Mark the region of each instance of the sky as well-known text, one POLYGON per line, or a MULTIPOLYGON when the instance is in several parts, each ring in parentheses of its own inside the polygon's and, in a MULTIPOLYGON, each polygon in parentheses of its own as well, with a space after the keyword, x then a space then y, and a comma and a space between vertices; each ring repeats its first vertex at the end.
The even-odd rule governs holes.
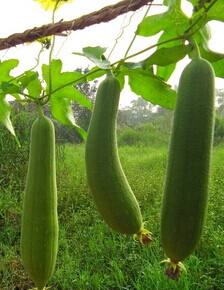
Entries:
MULTIPOLYGON (((107 23, 103 23, 91 26, 82 30, 72 32, 68 37, 56 37, 56 44, 54 52, 54 58, 63 60, 63 70, 72 71, 79 67, 85 68, 94 66, 92 63, 83 57, 72 54, 74 52, 81 52, 83 47, 90 46, 98 46, 107 47, 106 55, 108 56, 117 39, 119 38, 115 49, 111 55, 110 60, 113 62, 122 58, 127 48, 133 37, 137 27, 138 23, 140 23, 146 10, 146 6, 135 13, 130 12, 126 15, 122 15, 107 23)), ((8 37, 10 34, 21 32, 31 28, 41 26, 51 22, 51 13, 43 10, 39 4, 32 0, 7 0, 2 3, 0 21, 1 33, 0 38, 8 37)), ((64 4, 58 11, 56 15, 56 21, 62 20, 71 20, 100 9, 108 5, 117 3, 120 0, 75 0, 70 4, 64 4)), ((24 44, 0 52, 0 57, 1 61, 17 57, 20 61, 20 66, 11 72, 16 75, 30 69, 36 62, 36 57, 40 48, 39 43, 33 43, 29 45, 24 44)), ((220 30, 224 31, 224 23, 213 22, 211 26, 212 37, 210 45, 211 49, 224 53, 224 39, 220 42, 220 30)), ((147 38, 138 36, 130 52, 134 53, 155 43, 159 36, 147 38)), ((130 90, 127 85, 121 94, 121 106, 123 107, 129 104, 132 99, 137 97, 130 90)), ((175 72, 168 82, 172 85, 178 84, 179 77, 182 70, 188 59, 186 59, 180 62, 175 72)), ((156 5, 151 7, 150 14, 157 14, 165 11, 165 7, 156 5)), ((189 14, 191 10, 191 6, 187 1, 183 1, 185 14, 189 14)), ((41 55, 41 63, 48 63, 48 50, 41 55)), ((217 79, 216 84, 217 88, 224 88, 224 79, 217 79)), ((149 52, 146 55, 142 54, 131 60, 136 61, 144 59, 149 52)), ((154 0, 154 3, 161 4, 163 0, 154 0)))

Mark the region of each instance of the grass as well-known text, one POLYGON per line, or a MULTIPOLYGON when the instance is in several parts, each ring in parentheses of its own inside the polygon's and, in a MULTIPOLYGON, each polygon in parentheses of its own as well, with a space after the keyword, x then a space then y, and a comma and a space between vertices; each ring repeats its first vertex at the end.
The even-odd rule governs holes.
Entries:
MULTIPOLYGON (((122 146, 119 151, 122 164, 131 185, 139 201, 147 228, 153 232, 153 243, 148 246, 142 246, 131 238, 120 235, 111 230, 103 221, 96 210, 86 184, 84 157, 84 146, 66 146, 59 151, 57 172, 58 178, 58 207, 60 228, 59 243, 59 250, 56 268, 53 276, 49 283, 53 290, 109 290, 132 289, 141 290, 145 289, 160 290, 184 289, 197 290, 219 290, 224 289, 224 278, 223 274, 224 262, 223 254, 224 248, 223 228, 224 224, 224 149, 220 147, 214 147, 211 174, 210 196, 207 219, 202 239, 195 253, 184 262, 188 272, 183 274, 178 282, 169 280, 164 274, 165 265, 159 263, 165 258, 160 242, 159 231, 160 208, 167 153, 167 146, 145 147, 122 146)), ((28 277, 22 265, 20 257, 20 225, 22 204, 21 193, 15 192, 9 189, 0 192, 0 290, 28 290, 34 286, 28 277)))

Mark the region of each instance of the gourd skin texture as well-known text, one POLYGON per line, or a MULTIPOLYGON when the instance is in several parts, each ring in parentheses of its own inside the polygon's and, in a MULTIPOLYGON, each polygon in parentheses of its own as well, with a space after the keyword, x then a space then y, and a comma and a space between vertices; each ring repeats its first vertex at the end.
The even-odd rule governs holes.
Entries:
POLYGON ((109 75, 100 85, 98 89, 93 114, 87 136, 85 153, 87 181, 95 203, 101 215, 109 226, 118 232, 125 234, 135 234, 140 232, 143 226, 142 217, 138 203, 129 185, 121 165, 118 153, 116 131, 117 115, 120 93, 120 88, 119 83, 113 75, 109 75))
POLYGON ((195 58, 187 65, 182 73, 177 94, 177 102, 174 117, 173 127, 171 136, 168 162, 162 206, 161 219, 161 237, 163 248, 166 254, 172 262, 177 263, 188 257, 195 249, 200 239, 202 233, 206 212, 208 194, 210 159, 213 138, 214 116, 215 87, 214 84, 214 73, 210 63, 203 59, 199 58, 195 58))
POLYGON ((53 123, 47 118, 41 115, 33 124, 31 134, 31 143, 29 164, 23 203, 23 208, 21 234, 21 251, 23 264, 28 274, 39 289, 43 289, 53 273, 55 266, 58 247, 58 228, 57 205, 56 169, 55 162, 55 136, 53 123))

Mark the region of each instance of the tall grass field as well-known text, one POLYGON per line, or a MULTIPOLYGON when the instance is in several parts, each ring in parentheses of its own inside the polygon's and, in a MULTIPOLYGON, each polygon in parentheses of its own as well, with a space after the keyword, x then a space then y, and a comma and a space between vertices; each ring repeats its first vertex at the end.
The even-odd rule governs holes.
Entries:
MULTIPOLYGON (((57 152, 58 204, 59 222, 60 226, 58 259, 54 274, 48 284, 51 290, 128 290, 170 290, 175 289, 182 290, 224 290, 224 146, 216 146, 213 150, 208 212, 202 239, 194 254, 184 262, 187 272, 182 274, 179 281, 170 280, 164 275, 165 265, 159 262, 165 259, 160 240, 160 209, 168 147, 165 141, 157 144, 138 145, 134 144, 119 146, 120 159, 130 184, 140 204, 145 223, 145 227, 153 233, 153 242, 149 245, 143 246, 131 237, 116 233, 107 226, 97 212, 86 183, 84 156, 84 145, 62 145, 57 152)), ((8 187, 0 191, 0 290, 25 290, 32 289, 34 285, 27 275, 22 264, 20 254, 20 227, 22 207, 22 193, 8 187)))

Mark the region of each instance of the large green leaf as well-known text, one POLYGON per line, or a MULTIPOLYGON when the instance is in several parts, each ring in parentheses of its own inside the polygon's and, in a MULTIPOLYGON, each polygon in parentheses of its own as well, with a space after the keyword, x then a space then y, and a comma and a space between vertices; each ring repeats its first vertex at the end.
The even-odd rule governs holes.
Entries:
POLYGON ((8 82, 14 78, 10 75, 10 71, 16 67, 17 65, 18 67, 19 61, 16 59, 10 59, 2 62, 0 60, 0 82, 1 86, 0 93, 0 123, 1 123, 16 137, 15 132, 12 123, 10 119, 11 106, 9 104, 6 100, 6 94, 11 92, 14 93, 20 91, 20 88, 8 82))
POLYGON ((105 74, 106 74, 105 70, 99 69, 100 68, 96 66, 91 69, 90 70, 87 75, 87 77, 86 77, 88 82, 91 81, 92 81, 103 76, 105 74))
POLYGON ((11 133, 11 134, 15 136, 15 132, 12 124, 10 119, 11 107, 7 101, 6 100, 4 95, 2 94, 0 94, 0 123, 2 123, 11 133))
POLYGON ((212 62, 211 65, 213 66, 215 73, 216 77, 223 78, 224 78, 224 57, 223 59, 215 62, 212 62))
POLYGON ((4 62, 0 63, 1 74, 0 79, 1 82, 0 86, 0 90, 1 88, 3 94, 9 94, 19 100, 21 100, 21 95, 28 92, 31 97, 35 98, 39 96, 42 90, 42 86, 40 81, 38 78, 38 74, 37 72, 29 71, 24 72, 20 77, 16 78, 10 76, 10 70, 14 68, 18 65, 18 60, 12 59, 13 60, 8 60, 4 62))
POLYGON ((18 95, 22 90, 22 88, 14 82, 12 84, 12 82, 14 79, 14 77, 10 75, 11 70, 15 68, 19 64, 19 60, 17 59, 11 59, 1 62, 0 60, 0 73, 1 71, 0 78, 0 93, 4 94, 2 95, 10 94, 14 97, 17 97, 18 95))
POLYGON ((159 105, 166 108, 173 109, 174 109, 175 104, 176 92, 170 88, 172 87, 166 83, 159 78, 140 69, 136 70, 130 70, 125 72, 129 79, 128 83, 132 91, 146 100, 154 104, 159 105))
POLYGON ((136 33, 137 35, 144 36, 146 37, 155 35, 164 30, 164 27, 167 27, 169 22, 168 18, 169 16, 169 12, 164 12, 166 13, 157 14, 150 16, 146 17, 138 26, 136 33))
POLYGON ((52 61, 50 66, 45 64, 42 65, 42 75, 47 85, 46 91, 48 94, 49 90, 49 85, 50 85, 49 80, 49 76, 51 73, 51 86, 52 92, 61 88, 61 89, 69 84, 74 86, 76 84, 82 81, 82 82, 85 81, 85 76, 78 72, 61 72, 62 70, 62 61, 58 59, 59 60, 54 60, 52 61))
POLYGON ((12 75, 11 77, 10 75, 10 71, 16 67, 18 66, 19 62, 19 60, 17 59, 8 59, 10 60, 6 60, 2 62, 1 61, 0 59, 0 82, 5 81, 5 82, 13 79, 12 75))
POLYGON ((34 80, 30 82, 27 86, 27 88, 29 95, 33 97, 34 98, 38 98, 41 94, 43 90, 43 89, 40 79, 34 79, 34 80))
POLYGON ((178 35, 181 35, 188 28, 189 24, 189 18, 182 12, 181 7, 181 1, 176 1, 170 0, 165 2, 166 5, 168 5, 168 10, 163 13, 147 17, 140 23, 138 27, 137 34, 144 36, 151 36, 156 34, 162 32, 161 36, 159 38, 158 43, 165 43, 162 45, 160 45, 156 52, 155 52, 147 59, 148 65, 153 64, 157 64, 157 75, 166 81, 170 78, 176 67, 176 63, 183 58, 189 53, 192 48, 190 45, 184 46, 181 39, 175 39, 178 35), (174 39, 174 40, 169 42, 170 39, 174 39))
POLYGON ((71 100, 63 98, 53 98, 51 99, 50 100, 50 107, 52 115, 58 120, 65 125, 74 126, 76 126, 76 124, 73 113, 71 107, 71 100))
POLYGON ((196 17, 200 16, 205 10, 205 8, 207 9, 206 14, 206 21, 208 22, 212 20, 215 20, 224 22, 224 12, 223 14, 224 8, 224 1, 222 0, 199 0, 201 1, 195 0, 186 0, 189 2, 193 5, 194 9, 193 19, 196 17), (209 6, 211 8, 208 10, 209 6))
POLYGON ((34 98, 38 98, 40 96, 43 89, 40 79, 38 78, 39 76, 38 72, 32 71, 26 71, 22 76, 18 78, 18 82, 22 85, 23 89, 27 89, 30 96, 34 98))
POLYGON ((26 71, 23 75, 18 78, 18 82, 21 83, 24 88, 26 88, 29 84, 29 83, 38 78, 38 72, 30 71, 26 71))
POLYGON ((138 26, 136 33, 137 34, 142 36, 146 36, 146 37, 155 35, 162 31, 167 35, 167 39, 169 39, 175 36, 180 35, 188 28, 189 23, 189 19, 182 11, 180 7, 180 0, 176 1, 171 0, 173 1, 169 1, 169 7, 167 11, 163 13, 150 16, 146 17, 138 26))
POLYGON ((54 118, 63 124, 67 126, 72 126, 76 128, 79 133, 82 137, 84 140, 86 137, 86 132, 81 128, 77 125, 75 120, 71 105, 71 101, 70 99, 62 98, 56 98, 56 97, 50 99, 50 108, 52 116, 54 116, 54 118))
POLYGON ((171 76, 173 73, 176 67, 176 63, 171 63, 170 65, 164 66, 157 66, 157 68, 156 75, 161 78, 165 81, 168 81, 171 76))
POLYGON ((168 47, 164 47, 156 50, 151 56, 146 59, 146 66, 148 66, 154 64, 158 65, 159 66, 166 66, 177 62, 182 59, 193 49, 192 45, 182 45, 184 44, 176 46, 168 47))
POLYGON ((2 89, 2 94, 7 95, 5 94, 15 95, 13 94, 18 94, 22 93, 23 89, 21 86, 17 85, 14 84, 9 82, 5 82, 3 81, 0 85, 1 91, 2 89))
POLYGON ((224 22, 224 1, 222 0, 218 0, 208 12, 207 15, 207 21, 215 20, 224 22))
POLYGON ((51 112, 55 119, 59 121, 63 124, 69 126, 74 126, 85 140, 86 132, 76 124, 72 108, 72 100, 76 101, 81 105, 91 109, 92 105, 89 99, 87 98, 80 92, 75 88, 75 85, 86 80, 86 77, 82 74, 78 72, 62 72, 62 64, 61 60, 53 60, 50 67, 44 64, 42 67, 42 75, 47 85, 46 90, 48 94, 51 86, 51 91, 50 104, 51 112), (51 83, 49 80, 51 74, 51 83))
POLYGON ((49 68, 48 64, 47 66, 45 63, 42 67, 42 74, 45 81, 47 85, 46 92, 49 93, 49 85, 50 87, 49 78, 49 73, 51 73, 51 88, 52 94, 51 99, 62 99, 64 98, 76 101, 77 102, 81 105, 91 109, 92 105, 89 99, 85 97, 82 93, 75 88, 75 84, 76 85, 82 81, 82 83, 86 79, 84 75, 78 72, 61 72, 62 68, 62 64, 61 60, 54 60, 49 68))

